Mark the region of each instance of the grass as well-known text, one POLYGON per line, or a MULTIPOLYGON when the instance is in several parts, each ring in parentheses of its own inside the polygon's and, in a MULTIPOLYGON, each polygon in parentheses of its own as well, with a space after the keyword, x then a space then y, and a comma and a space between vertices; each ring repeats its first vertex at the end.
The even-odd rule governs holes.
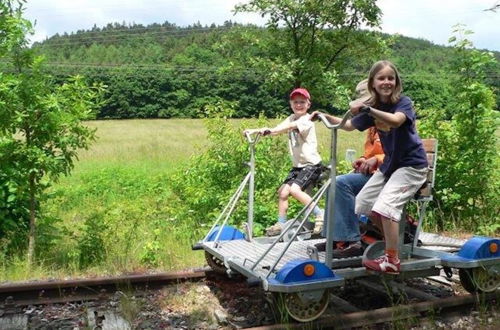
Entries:
MULTIPOLYGON (((202 266, 204 262, 203 253, 191 251, 191 245, 200 238, 191 228, 179 228, 177 219, 171 216, 168 200, 170 195, 169 176, 208 143, 206 130, 202 120, 190 119, 173 119, 169 120, 132 120, 92 121, 87 124, 96 129, 97 139, 88 150, 82 150, 71 176, 61 178, 50 190, 51 198, 41 206, 45 217, 38 224, 38 264, 30 268, 26 264, 22 256, 8 259, 0 257, 0 281, 101 275, 151 270, 163 271, 202 266)), ((339 131, 338 158, 344 159, 345 149, 354 149, 359 157, 363 148, 364 133, 339 131)), ((322 124, 317 124, 320 149, 324 162, 328 162, 330 133, 322 124)), ((240 120, 233 120, 236 126, 240 120)))

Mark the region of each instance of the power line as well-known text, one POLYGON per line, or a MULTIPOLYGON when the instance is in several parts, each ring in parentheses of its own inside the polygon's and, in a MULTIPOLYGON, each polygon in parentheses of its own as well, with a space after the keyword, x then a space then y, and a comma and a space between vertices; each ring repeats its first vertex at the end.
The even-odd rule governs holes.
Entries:
MULTIPOLYGON (((156 38, 161 37, 182 37, 191 35, 195 35, 196 32, 200 33, 205 33, 226 31, 235 27, 214 27, 198 28, 166 29, 160 27, 161 31, 156 31, 158 28, 146 28, 130 30, 121 30, 124 32, 116 32, 116 30, 104 31, 87 31, 69 35, 60 35, 57 37, 52 37, 42 42, 37 42, 38 45, 43 47, 48 46, 74 44, 72 43, 82 44, 86 41, 99 41, 102 43, 116 43, 118 40, 113 39, 124 39, 136 37, 147 37, 151 36, 156 38)), ((246 29, 251 29, 254 27, 245 26, 246 29)))
MULTIPOLYGON (((211 74, 211 76, 227 77, 238 78, 238 80, 245 80, 245 78, 260 76, 261 72, 251 69, 240 67, 241 68, 234 67, 223 71, 222 67, 205 67, 179 66, 171 66, 155 64, 129 64, 125 65, 119 64, 109 64, 65 63, 47 62, 45 68, 50 70, 57 69, 63 69, 57 73, 50 72, 50 74, 61 77, 65 76, 69 76, 73 74, 81 74, 83 69, 99 69, 105 72, 94 72, 89 74, 96 75, 104 75, 109 77, 119 75, 130 77, 136 77, 138 73, 130 72, 126 70, 145 70, 149 72, 156 72, 193 73, 201 75, 211 74), (235 77, 235 73, 246 75, 246 76, 235 77), (61 72, 62 71, 67 71, 67 73, 61 72)), ((410 80, 416 78, 437 78, 444 77, 448 78, 455 77, 460 77, 460 74, 454 73, 450 73, 438 75, 435 73, 409 73, 407 74, 401 74, 403 80, 410 80)), ((339 73, 338 76, 343 77, 355 77, 359 78, 368 76, 365 72, 347 72, 345 73, 339 73)), ((500 78, 498 72, 493 71, 485 73, 485 77, 491 79, 496 79, 500 78)), ((86 75, 90 72, 84 72, 86 75)))

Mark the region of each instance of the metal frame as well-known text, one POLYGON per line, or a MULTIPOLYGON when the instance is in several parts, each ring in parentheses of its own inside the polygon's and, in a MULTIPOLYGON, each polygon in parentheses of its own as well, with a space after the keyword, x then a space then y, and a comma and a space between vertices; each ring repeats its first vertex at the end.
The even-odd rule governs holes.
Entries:
MULTIPOLYGON (((330 167, 330 177, 326 182, 316 193, 311 200, 287 226, 277 238, 262 240, 253 238, 254 194, 255 160, 255 146, 261 135, 257 132, 254 139, 250 133, 245 134, 250 151, 249 171, 201 243, 203 249, 223 261, 230 274, 232 269, 244 275, 251 281, 259 280, 265 290, 285 293, 324 289, 344 285, 346 280, 352 280, 373 275, 386 276, 360 267, 362 258, 374 258, 383 252, 384 242, 377 242, 369 246, 362 257, 357 257, 332 260, 333 240, 332 232, 336 221, 333 210, 334 201, 336 193, 337 129, 344 127, 350 116, 350 110, 343 117, 340 123, 332 125, 323 114, 318 116, 327 128, 331 130, 330 167), (269 277, 277 271, 278 265, 292 245, 296 248, 291 251, 295 254, 301 242, 296 241, 304 227, 305 223, 312 212, 312 208, 316 205, 326 192, 325 218, 327 235, 326 240, 326 251, 321 253, 321 257, 328 268, 341 268, 335 270, 336 278, 329 278, 318 280, 282 284, 269 277), (246 254, 241 251, 234 255, 226 255, 221 251, 227 246, 230 252, 231 244, 235 246, 240 243, 233 241, 220 241, 221 229, 217 234, 214 241, 208 241, 209 235, 224 217, 221 228, 226 225, 233 211, 247 184, 249 184, 247 231, 247 240, 242 242, 240 246, 252 247, 259 252, 255 255, 246 254), (297 229, 288 241, 282 242, 287 234, 293 228, 297 229), (278 244, 281 249, 278 254, 275 250, 278 244), (262 265, 265 259, 266 264, 262 265)), ((401 266, 401 272, 398 278, 407 278, 434 275, 438 275, 441 267, 466 268, 485 267, 499 264, 500 258, 469 260, 461 258, 447 258, 456 254, 427 248, 417 247, 418 238, 420 235, 427 205, 433 199, 432 194, 415 200, 419 211, 417 228, 414 241, 410 244, 404 244, 404 226, 400 226, 400 252, 407 259, 401 266)), ((431 193, 434 186, 436 171, 438 145, 436 140, 432 167, 433 173, 430 182, 431 193)), ((321 262, 318 252, 314 247, 308 246, 307 251, 308 258, 321 262)))

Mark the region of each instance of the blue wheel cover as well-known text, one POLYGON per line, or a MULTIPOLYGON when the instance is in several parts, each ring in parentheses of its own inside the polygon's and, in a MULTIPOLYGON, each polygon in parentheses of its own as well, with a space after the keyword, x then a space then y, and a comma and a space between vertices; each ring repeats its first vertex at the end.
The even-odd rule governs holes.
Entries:
POLYGON ((284 265, 278 273, 275 278, 278 282, 283 283, 287 283, 307 281, 325 279, 332 279, 337 277, 332 270, 322 263, 314 260, 308 259, 296 259, 290 261, 284 265), (304 273, 304 268, 307 264, 312 264, 315 268, 315 273, 311 276, 306 276, 304 273))
MULTIPOLYGON (((244 239, 245 237, 244 233, 243 233, 234 227, 225 225, 222 229, 221 235, 219 236, 219 240, 223 241, 232 240, 244 239)), ((210 233, 208 236, 207 241, 214 241, 216 238, 219 231, 220 226, 216 226, 210 233)))
POLYGON ((482 259, 487 258, 500 257, 500 239, 496 239, 487 237, 480 236, 476 236, 467 241, 462 247, 457 256, 468 259, 482 259), (497 250, 494 254, 490 250, 490 245, 495 243, 497 244, 497 250))

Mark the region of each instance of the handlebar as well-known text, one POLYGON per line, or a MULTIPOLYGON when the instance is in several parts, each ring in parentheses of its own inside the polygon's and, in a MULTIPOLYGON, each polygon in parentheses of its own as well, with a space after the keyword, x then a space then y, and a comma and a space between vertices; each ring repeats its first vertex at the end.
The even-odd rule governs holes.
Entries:
POLYGON ((335 125, 331 124, 327 118, 322 114, 319 114, 318 116, 325 126, 329 129, 334 129, 343 128, 348 119, 350 118, 352 114, 351 114, 350 110, 347 110, 347 111, 342 118, 341 122, 335 125))
MULTIPOLYGON (((249 144, 256 144, 262 134, 258 131, 252 132, 251 133, 246 131, 245 134, 245 136, 249 144), (252 135, 254 135, 255 133, 255 138, 252 139, 252 135)), ((264 135, 266 135, 265 133, 264 135)))

